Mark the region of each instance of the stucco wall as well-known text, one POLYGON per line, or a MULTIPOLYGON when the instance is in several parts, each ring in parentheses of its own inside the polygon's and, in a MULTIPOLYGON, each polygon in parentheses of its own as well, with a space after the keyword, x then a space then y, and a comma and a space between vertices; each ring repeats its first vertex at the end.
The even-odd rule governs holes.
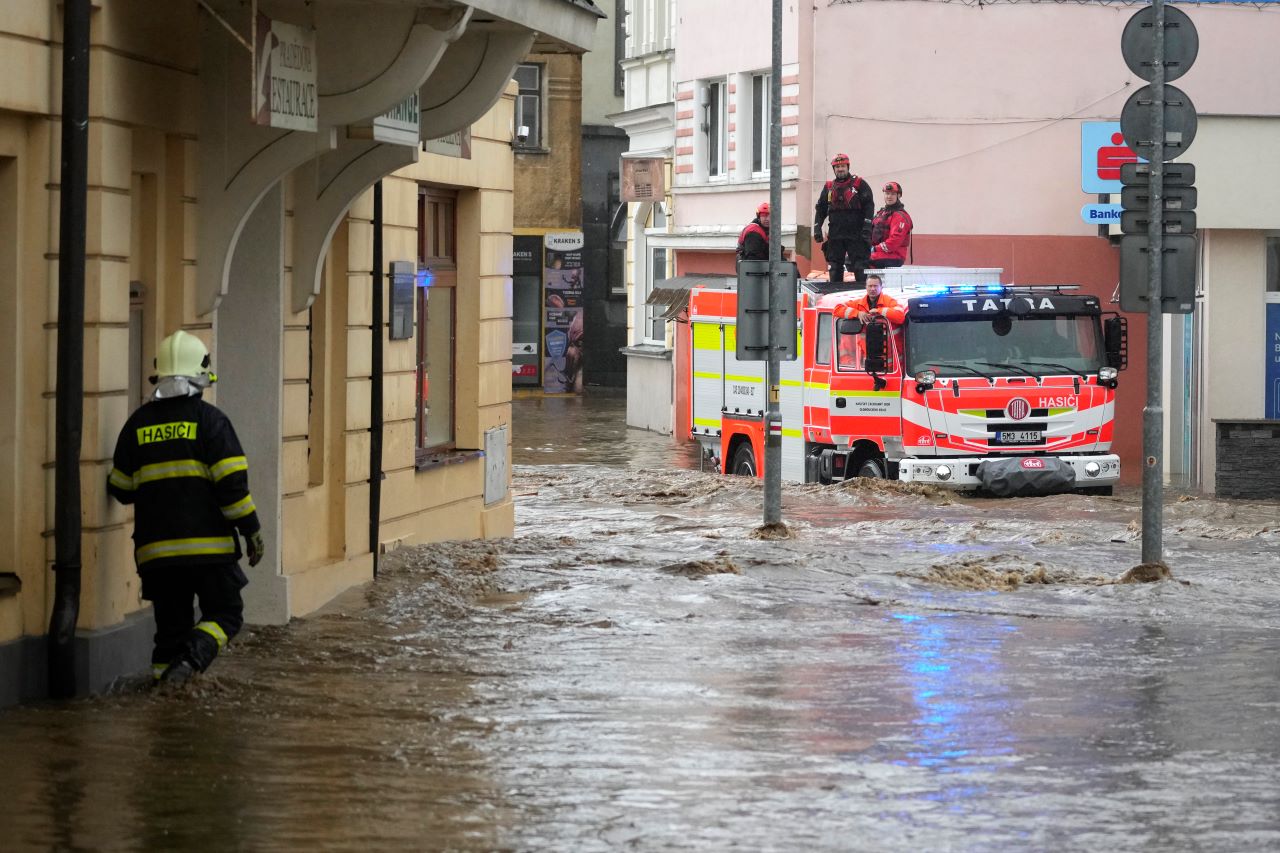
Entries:
POLYGON ((514 226, 520 228, 574 229, 581 225, 581 184, 582 62, 579 56, 552 54, 531 54, 526 61, 545 64, 544 141, 545 151, 531 153, 518 151, 515 156, 514 191, 515 195, 514 226))
MULTIPOLYGON (((130 281, 140 284, 142 374, 148 374, 157 340, 182 327, 210 343, 218 366, 217 314, 197 316, 195 300, 197 181, 202 155, 196 133, 196 6, 122 0, 94 8, 92 29, 86 277, 84 425, 82 446, 83 580, 79 625, 83 631, 116 627, 142 608, 132 552, 132 510, 108 500, 103 489, 119 429, 138 401, 130 393, 130 281)), ((53 518, 54 407, 57 298, 59 123, 54 115, 60 54, 49 48, 61 23, 53 3, 22 3, 0 16, 0 206, 0 394, 6 402, 0 428, 0 572, 17 572, 23 586, 17 595, 0 596, 0 643, 43 634, 47 626, 53 518)), ((281 468, 283 573, 290 578, 292 615, 307 613, 345 587, 368 577, 368 465, 371 207, 367 195, 356 202, 334 238, 316 308, 296 315, 285 310, 278 334, 283 378, 277 399, 281 420, 275 445, 250 453, 250 484, 268 454, 281 468)), ((468 162, 433 155, 386 181, 386 259, 416 259, 416 184, 421 181, 460 188, 455 427, 459 448, 482 448, 485 429, 510 422, 511 90, 472 129, 472 158, 468 162)), ((386 342, 386 444, 382 542, 389 544, 466 536, 506 536, 514 529, 511 500, 484 507, 482 459, 419 473, 413 466, 412 418, 415 395, 412 342, 386 342)), ((287 299, 291 273, 293 186, 285 180, 275 203, 284 208, 280 299, 287 299)), ((224 347, 234 340, 234 329, 221 329, 224 347)), ((217 385, 205 397, 219 403, 217 385)), ((224 392, 238 380, 226 375, 224 392)))
POLYGON ((1199 435, 1202 484, 1205 491, 1212 492, 1215 487, 1214 461, 1216 436, 1209 419, 1254 419, 1263 417, 1264 401, 1265 363, 1260 355, 1265 334, 1265 268, 1264 235, 1251 231, 1213 231, 1206 236, 1204 250, 1204 335, 1207 342, 1202 380, 1203 394, 1203 426, 1199 435))
MULTIPOLYGON (((1134 9, 1121 5, 1041 3, 970 5, 914 2, 868 2, 838 5, 819 4, 813 12, 815 80, 812 159, 804 175, 812 195, 828 173, 827 160, 837 149, 849 152, 854 170, 878 185, 887 179, 899 180, 918 231, 929 233, 1042 234, 1089 235, 1094 229, 1079 220, 1079 208, 1090 200, 1079 187, 1079 121, 1117 119, 1125 99, 1143 83, 1126 68, 1120 53, 1120 33, 1134 9), (851 32, 862 45, 875 45, 879 61, 846 47, 851 32)), ((1182 6, 1200 31, 1200 54, 1193 68, 1175 84, 1189 93, 1201 115, 1280 116, 1280 86, 1263 63, 1280 33, 1280 14, 1255 8, 1182 6)), ((1186 158, 1200 165, 1205 179, 1230 169, 1242 158, 1228 149, 1241 138, 1208 126, 1186 158)), ((1219 199, 1239 198, 1226 187, 1248 180, 1242 173, 1221 186, 1204 179, 1202 225, 1218 228, 1219 199)), ((1243 162, 1265 157, 1276 132, 1269 129, 1246 146, 1259 152, 1243 162)))

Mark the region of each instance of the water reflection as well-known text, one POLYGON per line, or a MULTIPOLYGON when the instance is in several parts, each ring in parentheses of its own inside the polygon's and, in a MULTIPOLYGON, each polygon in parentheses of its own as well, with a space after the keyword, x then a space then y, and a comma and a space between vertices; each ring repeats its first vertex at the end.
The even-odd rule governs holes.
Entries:
POLYGON ((513 460, 515 464, 540 465, 569 464, 590 464, 661 470, 676 468, 698 468, 700 457, 695 443, 626 426, 626 397, 619 393, 594 390, 589 396, 543 397, 520 398, 513 401, 513 460))

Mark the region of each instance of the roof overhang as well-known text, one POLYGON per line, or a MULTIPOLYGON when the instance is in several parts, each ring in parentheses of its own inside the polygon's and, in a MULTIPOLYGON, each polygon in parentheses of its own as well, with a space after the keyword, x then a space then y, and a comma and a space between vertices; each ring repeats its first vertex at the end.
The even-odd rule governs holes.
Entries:
POLYGON ((597 21, 607 16, 590 0, 465 0, 466 4, 475 9, 474 16, 478 24, 490 19, 501 19, 538 33, 532 53, 584 53, 592 48, 597 21))

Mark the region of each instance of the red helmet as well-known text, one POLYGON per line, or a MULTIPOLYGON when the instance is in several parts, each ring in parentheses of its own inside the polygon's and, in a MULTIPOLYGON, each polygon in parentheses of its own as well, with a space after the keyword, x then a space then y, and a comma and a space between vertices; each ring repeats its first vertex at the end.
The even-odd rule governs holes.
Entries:
POLYGON ((889 181, 884 185, 883 190, 885 193, 892 192, 902 196, 902 189, 900 183, 893 181, 889 181))
POLYGON ((756 208, 756 217, 767 216, 770 214, 770 207, 768 201, 762 203, 756 208))
POLYGON ((843 153, 838 153, 831 161, 831 165, 833 169, 839 165, 843 165, 847 167, 851 164, 848 155, 843 153))

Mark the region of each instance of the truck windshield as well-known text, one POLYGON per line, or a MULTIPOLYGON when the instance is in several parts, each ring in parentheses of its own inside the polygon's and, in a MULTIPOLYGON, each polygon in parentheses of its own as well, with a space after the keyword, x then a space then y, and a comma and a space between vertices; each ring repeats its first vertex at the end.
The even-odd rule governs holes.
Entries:
POLYGON ((1103 364, 1103 348, 1100 321, 1096 315, 1068 314, 1019 316, 1006 315, 1007 320, 993 322, 992 317, 942 317, 912 320, 907 327, 906 358, 910 374, 931 368, 940 375, 971 374, 994 375, 1060 375, 1066 373, 1089 374, 1097 371, 1103 364))

